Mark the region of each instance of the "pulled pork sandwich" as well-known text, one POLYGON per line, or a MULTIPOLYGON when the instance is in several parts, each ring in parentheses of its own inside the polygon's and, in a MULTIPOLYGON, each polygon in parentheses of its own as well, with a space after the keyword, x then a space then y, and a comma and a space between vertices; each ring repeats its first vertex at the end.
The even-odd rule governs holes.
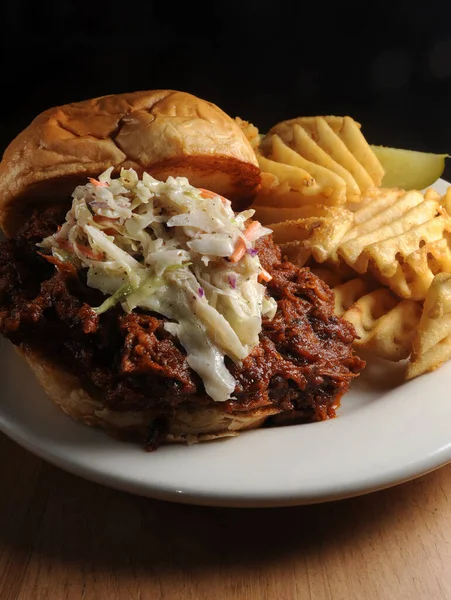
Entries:
POLYGON ((194 442, 235 435, 242 429, 316 421, 333 417, 341 397, 365 365, 351 349, 356 335, 352 325, 334 315, 333 292, 309 270, 284 261, 268 230, 253 218, 254 211, 247 208, 259 187, 260 173, 251 146, 234 120, 214 105, 186 93, 160 90, 104 97, 48 110, 37 117, 9 146, 0 165, 0 223, 8 239, 0 244, 0 333, 13 342, 51 399, 72 418, 107 430, 110 434, 142 442, 149 451, 166 442, 194 442))

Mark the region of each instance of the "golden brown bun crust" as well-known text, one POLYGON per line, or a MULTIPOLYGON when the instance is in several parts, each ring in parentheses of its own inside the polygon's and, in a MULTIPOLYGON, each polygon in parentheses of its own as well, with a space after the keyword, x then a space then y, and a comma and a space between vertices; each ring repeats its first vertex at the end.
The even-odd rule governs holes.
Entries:
MULTIPOLYGON (((152 422, 157 415, 150 410, 141 412, 119 412, 106 409, 100 400, 92 398, 82 387, 79 379, 53 363, 22 347, 18 352, 28 362, 38 381, 49 397, 60 409, 73 419, 87 425, 102 428, 114 437, 136 440, 144 444, 152 422)), ((279 412, 277 408, 259 409, 245 413, 225 413, 222 409, 222 404, 218 403, 217 407, 206 407, 193 405, 189 408, 181 406, 173 412, 167 422, 167 433, 162 443, 186 443, 190 444, 225 437, 235 436, 241 431, 260 427, 268 417, 279 412)))
POLYGON ((187 93, 173 90, 151 90, 105 96, 49 109, 40 114, 9 145, 0 164, 0 224, 7 235, 13 235, 28 216, 32 207, 43 203, 67 199, 77 185, 86 182, 86 177, 95 177, 112 165, 117 173, 121 167, 133 168, 140 173, 145 170, 157 178, 165 180, 167 176, 187 176, 193 185, 210 189, 229 198, 236 210, 242 210, 250 204, 260 185, 260 171, 254 151, 237 122, 214 104, 187 93))

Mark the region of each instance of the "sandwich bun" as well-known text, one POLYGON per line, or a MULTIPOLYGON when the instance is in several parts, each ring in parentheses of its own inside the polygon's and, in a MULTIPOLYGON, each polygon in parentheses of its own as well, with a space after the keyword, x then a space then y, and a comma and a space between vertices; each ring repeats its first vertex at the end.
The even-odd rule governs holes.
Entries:
POLYGON ((235 210, 243 210, 250 205, 260 186, 260 171, 254 150, 237 122, 216 105, 186 92, 170 90, 152 90, 103 96, 48 109, 37 116, 7 147, 0 164, 0 225, 7 236, 13 236, 35 208, 68 199, 77 185, 86 183, 87 177, 95 177, 113 165, 115 174, 122 168, 133 168, 141 175, 145 170, 157 179, 164 180, 170 175, 187 177, 192 185, 209 189, 230 199, 235 210))
MULTIPOLYGON (((139 411, 118 411, 105 408, 101 399, 95 399, 82 386, 79 378, 52 362, 22 346, 17 352, 27 361, 37 380, 50 399, 66 414, 74 420, 89 426, 101 428, 113 437, 146 444, 152 424, 158 416, 158 412, 150 410, 139 411)), ((268 417, 280 413, 278 409, 270 407, 232 413, 225 412, 221 406, 204 406, 196 403, 195 397, 192 404, 177 406, 165 420, 165 430, 158 443, 179 443, 192 444, 227 437, 237 436, 239 432, 260 427, 268 417)))

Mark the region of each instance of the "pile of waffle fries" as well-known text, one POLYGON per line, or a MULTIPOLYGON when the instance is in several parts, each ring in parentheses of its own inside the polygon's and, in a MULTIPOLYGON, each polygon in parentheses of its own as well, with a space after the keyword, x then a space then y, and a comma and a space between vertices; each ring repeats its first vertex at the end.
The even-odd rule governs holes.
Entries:
POLYGON ((285 257, 300 266, 307 266, 328 283, 335 293, 336 314, 352 323, 358 335, 355 346, 388 361, 405 361, 405 378, 410 379, 438 368, 451 357, 451 187, 442 195, 432 188, 424 190, 383 187, 384 169, 361 131, 361 125, 350 117, 319 116, 297 118, 279 123, 263 136, 251 123, 240 122, 255 150, 262 172, 262 187, 253 204, 256 218, 273 230, 274 239, 281 247, 285 257))

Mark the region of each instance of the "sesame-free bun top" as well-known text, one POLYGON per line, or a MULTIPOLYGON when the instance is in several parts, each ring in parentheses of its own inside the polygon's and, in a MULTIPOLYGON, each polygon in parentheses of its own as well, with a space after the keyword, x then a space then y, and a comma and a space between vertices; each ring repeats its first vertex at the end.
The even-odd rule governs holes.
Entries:
POLYGON ((95 177, 111 166, 118 172, 122 168, 133 168, 139 173, 146 171, 158 179, 164 180, 170 175, 187 177, 192 185, 209 189, 230 199, 235 210, 242 210, 251 203, 260 186, 260 171, 254 151, 237 122, 216 105, 188 93, 171 90, 150 90, 104 96, 48 109, 37 116, 8 146, 0 163, 0 224, 7 236, 13 235, 35 207, 57 201, 66 201, 77 185, 86 182, 86 177, 95 177))

